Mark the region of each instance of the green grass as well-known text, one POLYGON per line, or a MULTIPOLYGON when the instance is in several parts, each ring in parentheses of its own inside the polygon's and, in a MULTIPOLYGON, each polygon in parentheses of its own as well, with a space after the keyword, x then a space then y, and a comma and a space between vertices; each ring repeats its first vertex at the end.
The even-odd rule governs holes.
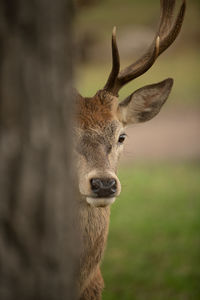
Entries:
POLYGON ((111 220, 108 243, 102 268, 106 286, 103 296, 103 300, 127 299, 134 300, 200 300, 200 294, 200 183, 200 164, 168 165, 136 166, 132 168, 124 168, 119 172, 123 188, 121 196, 112 207, 111 214, 111 220))

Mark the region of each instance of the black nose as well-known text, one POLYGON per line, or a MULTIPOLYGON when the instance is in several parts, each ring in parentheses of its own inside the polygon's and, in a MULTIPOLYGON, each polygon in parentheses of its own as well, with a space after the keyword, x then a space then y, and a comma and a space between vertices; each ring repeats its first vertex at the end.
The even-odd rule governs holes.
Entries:
POLYGON ((113 178, 92 178, 90 182, 91 184, 91 188, 93 192, 98 197, 110 197, 114 195, 116 193, 117 189, 117 183, 115 179, 113 178))

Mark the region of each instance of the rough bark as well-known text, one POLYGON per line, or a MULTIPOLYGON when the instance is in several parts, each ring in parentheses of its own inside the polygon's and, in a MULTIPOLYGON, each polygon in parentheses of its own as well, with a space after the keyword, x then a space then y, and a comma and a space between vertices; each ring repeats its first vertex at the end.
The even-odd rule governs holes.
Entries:
POLYGON ((0 299, 4 300, 25 299, 50 300, 75 299, 75 276, 78 252, 77 241, 78 233, 74 230, 75 206, 72 172, 72 133, 71 126, 73 105, 72 92, 72 25, 73 13, 72 0, 0 0, 0 299))

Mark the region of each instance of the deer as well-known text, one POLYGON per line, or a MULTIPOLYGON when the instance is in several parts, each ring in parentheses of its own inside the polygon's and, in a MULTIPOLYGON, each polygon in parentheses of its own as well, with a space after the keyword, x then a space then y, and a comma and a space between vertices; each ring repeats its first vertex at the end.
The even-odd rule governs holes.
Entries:
POLYGON ((135 91, 125 99, 120 102, 118 94, 120 89, 125 85, 146 72, 154 63, 160 54, 164 52, 174 41, 179 33, 183 22, 186 5, 185 0, 182 0, 178 13, 175 19, 173 16, 175 5, 175 0, 161 0, 161 11, 159 27, 151 45, 141 57, 135 62, 120 71, 120 60, 116 37, 116 27, 114 27, 112 34, 112 68, 110 74, 104 87, 95 94, 94 97, 83 97, 77 92, 75 98, 76 102, 75 151, 78 174, 79 200, 79 218, 81 231, 82 247, 80 258, 80 271, 78 283, 79 297, 80 300, 101 300, 104 283, 100 270, 100 266, 106 244, 109 226, 110 212, 110 206, 120 194, 121 188, 120 182, 117 176, 117 167, 120 155, 123 149, 123 144, 126 137, 125 128, 129 125, 148 121, 157 115, 169 96, 173 83, 173 79, 169 78, 157 83, 145 86, 135 91))

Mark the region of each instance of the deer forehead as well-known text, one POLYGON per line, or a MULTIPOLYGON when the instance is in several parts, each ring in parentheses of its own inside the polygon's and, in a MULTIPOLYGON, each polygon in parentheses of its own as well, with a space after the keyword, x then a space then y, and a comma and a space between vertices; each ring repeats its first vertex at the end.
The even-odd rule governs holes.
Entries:
POLYGON ((92 98, 86 98, 80 97, 78 103, 78 122, 81 128, 86 130, 91 129, 97 129, 101 130, 103 128, 107 127, 109 123, 110 123, 114 120, 117 120, 117 113, 118 101, 117 97, 116 97, 112 95, 108 92, 101 90, 102 91, 98 91, 96 95, 92 98))
POLYGON ((84 130, 85 129, 80 129, 79 133, 81 145, 91 146, 94 146, 94 148, 98 147, 98 145, 110 145, 115 142, 116 138, 118 135, 122 127, 120 122, 116 120, 112 120, 112 121, 105 123, 104 126, 96 128, 92 128, 84 130))

